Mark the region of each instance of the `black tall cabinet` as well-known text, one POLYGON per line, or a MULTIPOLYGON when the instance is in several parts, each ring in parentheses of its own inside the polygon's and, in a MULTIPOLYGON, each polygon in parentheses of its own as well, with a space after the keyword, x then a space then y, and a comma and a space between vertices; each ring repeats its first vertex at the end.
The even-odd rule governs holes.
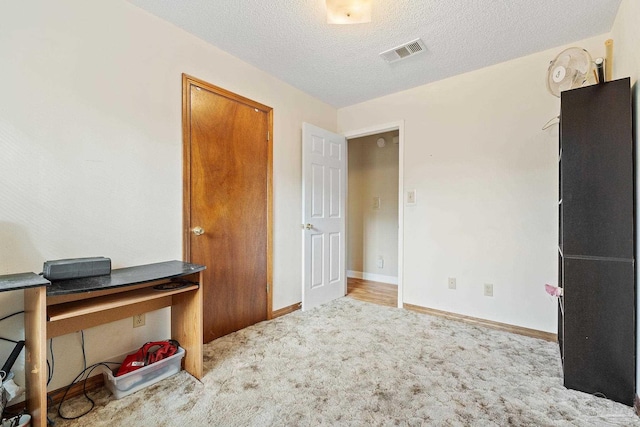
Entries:
POLYGON ((635 347, 634 202, 634 169, 630 80, 629 78, 563 92, 561 98, 560 143, 559 257, 559 281, 564 296, 560 298, 558 335, 564 370, 564 384, 568 388, 599 395, 629 405, 634 404, 636 360, 635 347))

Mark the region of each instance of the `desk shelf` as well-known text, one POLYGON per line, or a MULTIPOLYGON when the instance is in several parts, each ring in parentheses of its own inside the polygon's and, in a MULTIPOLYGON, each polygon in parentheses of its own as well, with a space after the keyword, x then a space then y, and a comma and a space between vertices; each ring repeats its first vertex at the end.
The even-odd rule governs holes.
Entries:
POLYGON ((199 285, 195 284, 179 289, 163 291, 159 291, 152 288, 144 288, 85 299, 47 306, 47 337, 50 338, 63 335, 102 324, 133 316, 138 314, 155 310, 173 305, 173 295, 198 290, 199 285))

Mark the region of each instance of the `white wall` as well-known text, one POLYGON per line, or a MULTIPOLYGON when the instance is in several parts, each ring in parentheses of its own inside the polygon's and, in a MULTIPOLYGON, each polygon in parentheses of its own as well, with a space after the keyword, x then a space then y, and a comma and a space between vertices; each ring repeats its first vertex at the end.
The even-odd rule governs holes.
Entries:
MULTIPOLYGON (((548 94, 545 84, 547 65, 563 46, 338 110, 338 126, 341 133, 398 120, 405 120, 404 189, 417 189, 417 206, 404 206, 404 290, 403 302, 555 333, 557 326, 556 301, 546 295, 542 286, 557 283, 557 255, 558 127, 542 132, 541 127, 559 112, 559 99, 548 94), (483 297, 484 283, 494 284, 494 297, 483 297), (446 283, 449 277, 457 278, 457 290, 449 290, 446 283)), ((574 43, 587 49, 596 57, 604 54, 603 43, 607 35, 574 43)))
MULTIPOLYGON (((335 131, 337 110, 122 0, 83 1, 79 0, 1 2, 0 13, 3 17, 0 41, 0 138, 0 274, 41 270, 44 259, 103 255, 112 258, 114 268, 181 258, 182 188, 181 75, 184 72, 274 108, 274 310, 301 301, 300 240, 301 173, 300 154, 301 123, 305 121, 335 131)), ((87 331, 87 346, 90 363, 134 349, 149 339, 166 338, 169 332, 166 311, 147 316, 146 327, 134 330, 130 319, 87 331)), ((56 371, 50 390, 66 385, 82 367, 78 336, 72 335, 55 339, 56 371)), ((0 315, 22 309, 22 294, 18 292, 0 294, 0 315)), ((0 335, 23 334, 13 322, 0 325, 0 335)), ((13 346, 0 343, 0 360, 4 360, 13 346)))
POLYGON ((348 181, 347 270, 356 273, 355 277, 397 283, 398 267, 398 197, 399 145, 393 143, 393 136, 398 137, 398 131, 394 131, 348 140, 348 181), (373 197, 380 197, 380 207, 374 210, 373 197), (387 141, 385 147, 378 147, 377 140, 382 137, 387 141), (383 268, 377 267, 378 257, 383 258, 383 268))
MULTIPOLYGON (((638 125, 640 121, 640 111, 638 107, 640 96, 640 85, 638 81, 640 77, 640 30, 638 26, 640 22, 640 3, 636 0, 623 0, 611 33, 614 40, 614 78, 631 77, 634 109, 635 140, 636 156, 636 171, 640 162, 640 157, 638 157, 639 138, 638 125)), ((640 358, 640 340, 636 338, 637 349, 636 354, 637 359, 636 380, 637 394, 640 395, 640 358)), ((640 252, 640 211, 636 206, 636 257, 640 252)), ((636 315, 637 327, 636 331, 640 331, 640 316, 636 315)), ((636 307, 640 307, 640 294, 637 290, 637 302, 636 307)), ((640 180, 636 179, 636 193, 640 188, 640 180)), ((638 262, 636 259, 636 280, 639 276, 638 262)))

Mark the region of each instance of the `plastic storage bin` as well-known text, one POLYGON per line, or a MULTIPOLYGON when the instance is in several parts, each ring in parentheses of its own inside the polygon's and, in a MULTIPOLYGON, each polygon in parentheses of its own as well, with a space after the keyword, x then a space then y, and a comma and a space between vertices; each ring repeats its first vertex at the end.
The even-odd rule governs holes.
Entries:
POLYGON ((180 346, 177 353, 169 357, 126 374, 117 377, 109 370, 103 371, 104 381, 106 386, 117 400, 164 379, 181 371, 181 361, 185 354, 185 350, 180 346))

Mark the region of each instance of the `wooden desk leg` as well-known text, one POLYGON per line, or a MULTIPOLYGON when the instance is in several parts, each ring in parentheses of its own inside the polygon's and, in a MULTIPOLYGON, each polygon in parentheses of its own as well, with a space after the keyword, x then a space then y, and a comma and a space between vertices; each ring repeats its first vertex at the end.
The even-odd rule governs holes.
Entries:
POLYGON ((26 349, 25 368, 25 377, 27 392, 27 408, 32 417, 31 425, 35 427, 47 427, 47 393, 46 384, 47 380, 46 353, 46 287, 39 287, 24 290, 25 321, 25 345, 26 349))
POLYGON ((203 294, 202 290, 203 282, 203 273, 200 272, 197 279, 200 285, 199 289, 189 292, 173 295, 171 314, 171 330, 172 338, 178 340, 181 346, 185 349, 186 353, 184 360, 184 369, 199 380, 203 375, 203 294))

